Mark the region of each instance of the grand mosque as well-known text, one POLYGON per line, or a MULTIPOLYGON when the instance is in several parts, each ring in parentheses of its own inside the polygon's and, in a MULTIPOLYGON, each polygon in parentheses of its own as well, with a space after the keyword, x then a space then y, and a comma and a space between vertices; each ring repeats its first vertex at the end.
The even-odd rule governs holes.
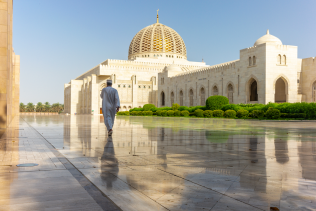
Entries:
POLYGON ((270 34, 269 31, 255 42, 253 46, 240 50, 240 59, 211 66, 207 65, 203 62, 196 62, 188 61, 185 43, 179 34, 171 28, 160 23, 157 14, 157 22, 140 30, 131 41, 128 53, 128 60, 117 60, 109 59, 101 63, 64 85, 64 98, 65 112, 72 114, 101 114, 101 102, 100 93, 109 78, 113 81, 113 87, 117 89, 120 97, 122 111, 137 107, 141 107, 145 104, 152 103, 159 107, 170 106, 174 103, 186 106, 204 105, 207 97, 215 95, 222 95, 228 97, 230 103, 261 103, 265 104, 269 102, 316 102, 316 62, 314 57, 299 59, 297 55, 297 46, 284 45, 280 39, 270 34))

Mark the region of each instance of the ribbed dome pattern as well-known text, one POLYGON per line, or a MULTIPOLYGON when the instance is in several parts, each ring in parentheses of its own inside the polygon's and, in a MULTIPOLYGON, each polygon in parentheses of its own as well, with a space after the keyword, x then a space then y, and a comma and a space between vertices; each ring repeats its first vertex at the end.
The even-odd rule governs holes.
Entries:
POLYGON ((129 47, 129 54, 128 58, 131 59, 137 56, 140 57, 143 55, 150 55, 150 57, 154 57, 154 56, 162 54, 171 56, 175 58, 181 58, 186 59, 186 47, 184 42, 180 35, 176 31, 171 28, 160 23, 156 23, 151 25, 144 28, 137 33, 132 40, 129 47))

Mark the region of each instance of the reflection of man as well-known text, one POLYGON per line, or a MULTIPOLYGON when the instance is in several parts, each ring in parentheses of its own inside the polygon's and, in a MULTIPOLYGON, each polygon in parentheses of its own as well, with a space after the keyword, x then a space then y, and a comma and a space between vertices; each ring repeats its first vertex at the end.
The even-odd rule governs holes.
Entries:
POLYGON ((116 112, 118 112, 120 107, 120 102, 117 90, 113 88, 112 87, 112 80, 107 80, 107 87, 102 89, 102 91, 100 96, 102 99, 102 109, 104 120, 104 122, 106 126, 108 131, 108 135, 111 136, 113 132, 114 119, 115 117, 116 112))
POLYGON ((105 145, 103 154, 101 158, 101 177, 106 183, 107 189, 111 190, 114 182, 117 180, 117 176, 119 171, 118 162, 117 158, 115 156, 115 152, 113 144, 112 137, 109 137, 108 136, 106 145, 105 145))

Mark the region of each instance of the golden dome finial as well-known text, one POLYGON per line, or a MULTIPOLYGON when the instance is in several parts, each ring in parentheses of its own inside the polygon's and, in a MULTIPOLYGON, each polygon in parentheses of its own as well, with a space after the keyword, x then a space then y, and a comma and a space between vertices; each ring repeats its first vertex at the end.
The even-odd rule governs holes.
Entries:
POLYGON ((157 23, 159 23, 159 18, 158 14, 159 8, 157 11, 157 23))

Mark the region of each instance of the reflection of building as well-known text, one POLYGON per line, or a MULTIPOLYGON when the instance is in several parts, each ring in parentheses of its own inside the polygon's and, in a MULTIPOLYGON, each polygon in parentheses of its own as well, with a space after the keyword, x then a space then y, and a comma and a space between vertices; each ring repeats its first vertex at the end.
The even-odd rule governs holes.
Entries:
POLYGON ((314 57, 303 59, 297 59, 297 46, 283 45, 280 39, 271 35, 267 30, 267 34, 258 39, 252 47, 240 50, 240 59, 208 67, 204 67, 191 71, 185 72, 177 65, 172 65, 164 69, 164 71, 158 74, 158 102, 159 106, 170 106, 174 103, 187 106, 205 105, 205 100, 208 96, 219 95, 228 96, 230 103, 257 103, 280 102, 316 102, 316 62, 314 57))
POLYGON ((187 61, 186 47, 180 35, 175 30, 160 23, 157 16, 157 23, 153 24, 142 29, 135 35, 130 44, 128 54, 128 60, 113 60, 109 59, 105 61, 79 76, 64 86, 64 96, 65 112, 70 113, 89 113, 100 114, 101 101, 98 93, 106 86, 106 79, 112 79, 114 88, 118 89, 122 109, 125 110, 135 107, 142 106, 147 103, 157 104, 157 98, 156 91, 158 86, 157 81, 158 73, 162 71, 165 67, 174 64, 184 72, 203 67, 207 67, 204 62, 193 62, 187 61))
POLYGON ((19 102, 20 78, 20 57, 17 55, 15 55, 12 44, 12 29, 13 7, 13 0, 6 1, 1 1, 1 5, 0 9, 1 15, 1 24, 0 22, 1 30, 1 34, 0 45, 1 51, 0 60, 1 58, 0 67, 0 124, 0 128, 6 128, 11 122, 14 116, 18 115, 19 111, 19 102))

